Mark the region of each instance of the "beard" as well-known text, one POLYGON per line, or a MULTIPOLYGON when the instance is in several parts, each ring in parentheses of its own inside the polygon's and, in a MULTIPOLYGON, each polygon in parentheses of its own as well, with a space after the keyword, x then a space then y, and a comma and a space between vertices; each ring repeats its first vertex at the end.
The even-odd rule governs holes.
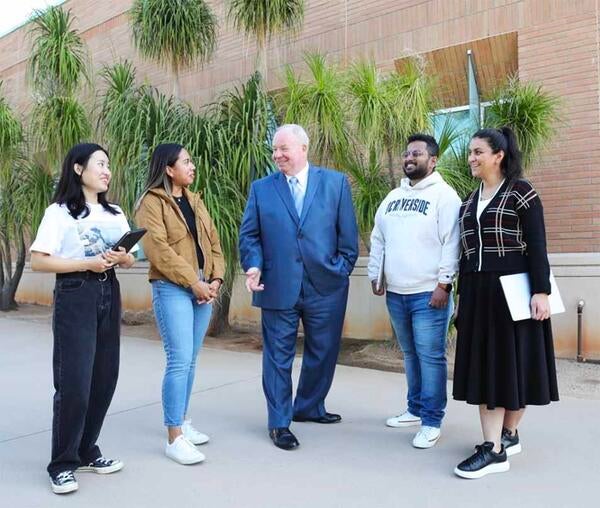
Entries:
POLYGON ((411 180, 419 180, 425 178, 428 174, 428 169, 427 164, 419 163, 413 165, 411 164, 408 170, 406 163, 403 167, 404 174, 411 180))

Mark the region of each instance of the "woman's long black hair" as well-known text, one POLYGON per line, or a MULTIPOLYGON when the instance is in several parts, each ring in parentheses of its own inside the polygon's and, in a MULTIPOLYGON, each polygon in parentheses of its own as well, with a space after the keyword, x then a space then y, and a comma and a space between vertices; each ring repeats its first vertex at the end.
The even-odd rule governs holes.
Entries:
POLYGON ((478 130, 472 137, 485 140, 489 145, 494 154, 502 150, 504 154, 500 164, 500 168, 503 175, 508 180, 521 178, 523 174, 523 170, 521 160, 521 155, 515 135, 512 129, 508 125, 498 129, 488 128, 478 130))
MULTIPOLYGON (((63 162, 61 174, 52 202, 60 205, 65 204, 70 214, 75 219, 89 215, 90 211, 86 203, 85 197, 83 192, 81 175, 77 174, 74 169, 75 164, 81 165, 83 169, 82 172, 86 170, 87 164, 92 154, 98 151, 104 152, 108 158, 108 153, 102 146, 92 143, 81 143, 72 147, 67 154, 63 162)), ((121 213, 109 204, 106 198, 106 192, 98 193, 98 202, 102 205, 105 210, 114 215, 121 213)))

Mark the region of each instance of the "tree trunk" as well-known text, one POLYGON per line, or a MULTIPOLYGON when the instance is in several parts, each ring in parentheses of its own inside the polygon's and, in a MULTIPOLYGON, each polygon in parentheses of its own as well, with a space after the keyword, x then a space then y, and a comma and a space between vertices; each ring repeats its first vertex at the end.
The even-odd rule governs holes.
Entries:
POLYGON ((266 37, 262 36, 257 36, 257 50, 255 67, 262 77, 264 89, 267 90, 268 72, 267 66, 266 43, 266 37))
POLYGON ((396 181, 394 173, 393 162, 393 152, 390 146, 387 149, 388 165, 388 169, 390 180, 390 182, 393 188, 397 187, 396 186, 396 181))
POLYGON ((365 246, 368 252, 370 252, 370 246, 371 248, 370 241, 370 232, 359 232, 360 239, 361 239, 365 246))
POLYGON ((216 337, 230 330, 229 320, 228 318, 231 300, 232 282, 222 291, 217 303, 213 306, 213 312, 207 334, 211 336, 216 337))
POLYGON ((173 79, 173 87, 172 94, 175 98, 179 99, 180 97, 180 85, 179 70, 177 66, 173 65, 172 69, 173 79))
POLYGON ((14 294, 11 296, 8 285, 4 285, 0 290, 0 311, 6 312, 17 309, 17 305, 14 299, 14 294))
POLYGON ((15 271, 12 273, 12 265, 7 273, 6 270, 2 278, 3 282, 0 288, 0 311, 8 311, 17 309, 18 306, 15 298, 16 292, 24 270, 26 252, 23 234, 19 233, 17 249, 17 257, 15 271))

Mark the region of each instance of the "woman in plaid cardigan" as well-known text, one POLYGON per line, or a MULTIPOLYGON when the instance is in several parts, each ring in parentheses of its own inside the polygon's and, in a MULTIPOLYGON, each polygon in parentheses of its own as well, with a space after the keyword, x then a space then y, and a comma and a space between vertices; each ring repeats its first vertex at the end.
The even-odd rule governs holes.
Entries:
POLYGON ((509 471, 508 457, 521 451, 517 428, 527 405, 543 405, 558 399, 548 297, 550 286, 542 203, 531 183, 523 179, 520 153, 512 129, 505 127, 501 129, 482 129, 474 134, 469 147, 469 162, 472 175, 481 180, 480 185, 462 204, 460 214, 461 243, 462 247, 459 282, 459 310, 456 314, 457 340, 453 395, 455 399, 478 405, 484 442, 476 447, 476 452, 454 468, 457 475, 466 478, 479 478, 493 472, 509 471), (528 272, 531 285, 531 319, 513 322, 499 280, 500 275, 528 272))

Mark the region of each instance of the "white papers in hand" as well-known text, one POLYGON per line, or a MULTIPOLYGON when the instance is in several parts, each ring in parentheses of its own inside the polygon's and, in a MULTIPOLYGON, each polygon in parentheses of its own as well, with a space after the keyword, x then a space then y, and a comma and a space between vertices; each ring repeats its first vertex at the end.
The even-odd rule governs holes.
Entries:
POLYGON ((376 290, 379 291, 383 288, 385 281, 385 252, 383 252, 382 255, 376 282, 376 290))
MULTIPOLYGON (((530 282, 528 273, 520 273, 499 277, 513 322, 531 318, 531 310, 530 306, 531 296, 530 282)), ((563 313, 565 310, 553 273, 550 274, 551 292, 549 296, 549 301, 551 314, 563 313)))

